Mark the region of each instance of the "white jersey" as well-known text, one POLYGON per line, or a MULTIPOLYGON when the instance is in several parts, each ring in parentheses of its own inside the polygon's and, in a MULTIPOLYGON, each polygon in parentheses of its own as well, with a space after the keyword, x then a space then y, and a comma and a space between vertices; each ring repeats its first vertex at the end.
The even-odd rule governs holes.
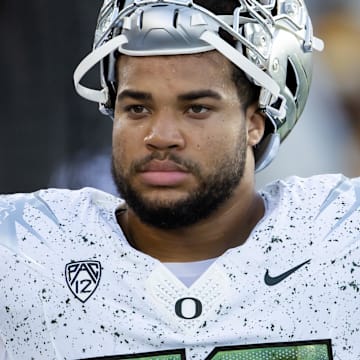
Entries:
POLYGON ((269 185, 262 193, 266 206, 266 213, 243 245, 229 250, 213 262, 190 287, 185 286, 163 263, 130 247, 116 220, 115 209, 125 205, 120 199, 90 188, 75 191, 50 189, 30 194, 0 196, 0 337, 6 349, 8 359, 133 359, 216 359, 257 360, 261 359, 314 360, 360 360, 360 179, 351 180, 335 174, 305 179, 292 178, 269 185))

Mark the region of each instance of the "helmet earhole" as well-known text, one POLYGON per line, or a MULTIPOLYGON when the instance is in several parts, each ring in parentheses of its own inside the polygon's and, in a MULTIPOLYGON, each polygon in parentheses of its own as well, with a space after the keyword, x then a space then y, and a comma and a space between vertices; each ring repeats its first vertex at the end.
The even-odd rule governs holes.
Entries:
POLYGON ((294 97, 296 98, 298 91, 299 85, 298 78, 297 78, 294 66, 291 60, 289 59, 288 58, 287 64, 287 68, 286 85, 294 97))

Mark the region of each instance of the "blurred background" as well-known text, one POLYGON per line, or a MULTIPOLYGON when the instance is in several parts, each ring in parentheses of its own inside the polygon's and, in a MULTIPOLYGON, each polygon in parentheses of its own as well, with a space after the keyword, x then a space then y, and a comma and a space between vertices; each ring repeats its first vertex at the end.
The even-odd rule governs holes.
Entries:
MULTIPOLYGON (((95 24, 102 0, 63 0, 58 2, 45 0, 0 0, 0 85, 0 165, 0 193, 27 192, 46 187, 56 187, 79 188, 85 186, 93 186, 115 193, 110 174, 111 120, 97 112, 97 104, 89 102, 77 96, 73 88, 72 75, 75 68, 80 61, 91 49, 95 24)), ((319 173, 340 172, 348 176, 360 176, 360 41, 360 2, 356 0, 309 0, 307 4, 313 19, 315 34, 325 40, 326 48, 322 54, 316 54, 313 83, 308 104, 299 122, 281 147, 279 155, 267 169, 257 175, 257 186, 261 187, 267 182, 292 175, 308 176, 319 173)), ((90 82, 97 84, 95 73, 90 82)))

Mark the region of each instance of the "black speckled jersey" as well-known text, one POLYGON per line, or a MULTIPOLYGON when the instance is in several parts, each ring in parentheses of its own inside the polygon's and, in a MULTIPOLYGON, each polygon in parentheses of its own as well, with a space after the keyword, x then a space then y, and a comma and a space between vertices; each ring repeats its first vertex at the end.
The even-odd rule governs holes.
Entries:
POLYGON ((132 248, 127 242, 115 219, 114 210, 125 205, 120 199, 90 188, 75 191, 50 189, 30 194, 5 195, 0 197, 0 340, 7 351, 0 358, 24 360, 29 359, 166 359, 303 360, 360 360, 360 179, 349 179, 339 175, 325 175, 304 179, 295 177, 269 185, 262 192, 267 211, 244 245, 229 250, 217 259, 192 286, 187 287, 160 262, 132 248))

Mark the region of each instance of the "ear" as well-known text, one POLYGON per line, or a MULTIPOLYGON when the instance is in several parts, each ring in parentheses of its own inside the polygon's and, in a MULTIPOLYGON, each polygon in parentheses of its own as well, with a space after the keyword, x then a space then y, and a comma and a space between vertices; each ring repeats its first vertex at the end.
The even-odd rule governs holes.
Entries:
POLYGON ((252 104, 247 108, 245 113, 246 119, 247 128, 248 142, 248 146, 252 147, 258 144, 262 138, 264 134, 265 128, 265 118, 263 114, 258 110, 258 104, 252 104))

